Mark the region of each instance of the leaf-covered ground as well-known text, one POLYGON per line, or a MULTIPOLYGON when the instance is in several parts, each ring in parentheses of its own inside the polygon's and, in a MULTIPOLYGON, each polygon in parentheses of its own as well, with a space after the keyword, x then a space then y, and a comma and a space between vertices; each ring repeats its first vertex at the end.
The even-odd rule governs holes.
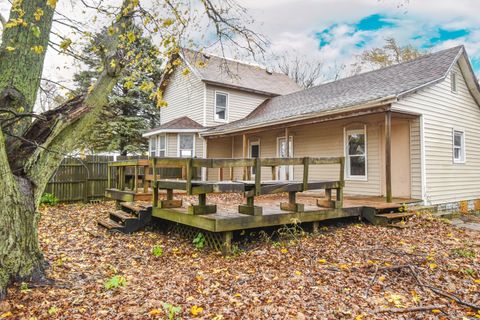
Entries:
POLYGON ((31 319, 168 319, 167 311, 177 318, 230 319, 456 319, 480 317, 473 309, 452 300, 455 296, 461 302, 480 305, 480 233, 456 228, 444 221, 422 216, 413 218, 415 225, 404 229, 378 227, 353 221, 323 227, 319 234, 300 237, 296 233, 289 239, 273 239, 253 244, 245 250, 237 250, 235 256, 224 258, 217 252, 196 249, 190 241, 152 230, 128 235, 108 233, 96 226, 95 219, 106 215, 113 207, 112 203, 90 205, 74 204, 43 208, 39 232, 42 247, 49 264, 48 277, 56 281, 50 286, 38 286, 17 284, 9 289, 8 299, 0 303, 0 318, 31 319), (397 313, 401 308, 425 307, 432 310, 397 313), (455 295, 446 299, 445 294, 455 295))

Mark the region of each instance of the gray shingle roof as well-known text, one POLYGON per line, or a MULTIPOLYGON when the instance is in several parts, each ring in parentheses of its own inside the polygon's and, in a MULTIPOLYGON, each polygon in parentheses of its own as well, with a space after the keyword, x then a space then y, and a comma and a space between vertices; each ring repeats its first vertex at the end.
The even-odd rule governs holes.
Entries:
POLYGON ((149 131, 144 134, 146 134, 160 130, 183 129, 205 129, 202 125, 188 117, 184 116, 184 117, 177 118, 168 122, 164 123, 164 124, 149 131))
POLYGON ((268 99, 254 110, 250 115, 243 119, 208 130, 204 135, 224 133, 241 129, 246 129, 253 126, 265 126, 282 120, 301 116, 316 115, 322 112, 330 111, 367 103, 390 97, 397 97, 423 86, 439 81, 444 78, 457 57, 465 50, 462 45, 453 48, 426 55, 414 60, 381 69, 360 74, 293 93, 268 99))
POLYGON ((200 77, 203 81, 254 91, 274 96, 284 94, 295 92, 301 89, 293 80, 284 74, 273 72, 269 72, 265 69, 260 67, 212 55, 207 55, 194 51, 183 49, 182 52, 183 57, 200 77))

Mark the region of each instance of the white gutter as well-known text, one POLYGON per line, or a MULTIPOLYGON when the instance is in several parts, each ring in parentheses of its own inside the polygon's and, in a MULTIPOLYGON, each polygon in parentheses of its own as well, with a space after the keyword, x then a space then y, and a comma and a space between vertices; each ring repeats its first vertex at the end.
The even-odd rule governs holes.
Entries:
POLYGON ((153 131, 142 134, 142 137, 148 137, 159 134, 164 133, 199 133, 206 130, 207 129, 159 129, 153 131))

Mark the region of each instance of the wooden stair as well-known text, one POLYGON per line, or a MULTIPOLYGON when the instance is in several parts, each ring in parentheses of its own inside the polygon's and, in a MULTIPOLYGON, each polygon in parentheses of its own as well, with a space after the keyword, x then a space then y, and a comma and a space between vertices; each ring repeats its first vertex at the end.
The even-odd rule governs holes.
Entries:
POLYGON ((110 212, 109 217, 96 221, 100 226, 104 227, 110 231, 114 231, 129 234, 144 228, 144 227, 150 223, 152 215, 152 207, 130 202, 122 202, 120 204, 121 210, 117 210, 110 212))
POLYGON ((362 210, 362 217, 364 218, 373 224, 377 225, 388 226, 395 226, 405 221, 410 217, 416 214, 413 212, 406 211, 400 212, 401 205, 397 207, 393 206, 389 208, 382 208, 364 207, 362 210))

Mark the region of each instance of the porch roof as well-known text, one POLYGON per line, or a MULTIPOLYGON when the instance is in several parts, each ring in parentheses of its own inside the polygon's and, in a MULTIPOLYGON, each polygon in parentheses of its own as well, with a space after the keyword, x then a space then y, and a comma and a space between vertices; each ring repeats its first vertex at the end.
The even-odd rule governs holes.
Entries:
POLYGON ((188 117, 184 116, 170 121, 163 124, 162 125, 147 132, 142 135, 143 137, 147 137, 155 135, 160 133, 171 132, 200 132, 206 129, 206 128, 197 122, 193 120, 188 117))
POLYGON ((268 99, 261 104, 251 113, 243 119, 210 129, 202 133, 203 136, 210 136, 226 134, 262 127, 316 117, 339 112, 389 104, 400 97, 443 80, 448 74, 452 66, 462 54, 466 55, 463 45, 426 55, 414 60, 373 71, 360 74, 293 93, 268 99))

